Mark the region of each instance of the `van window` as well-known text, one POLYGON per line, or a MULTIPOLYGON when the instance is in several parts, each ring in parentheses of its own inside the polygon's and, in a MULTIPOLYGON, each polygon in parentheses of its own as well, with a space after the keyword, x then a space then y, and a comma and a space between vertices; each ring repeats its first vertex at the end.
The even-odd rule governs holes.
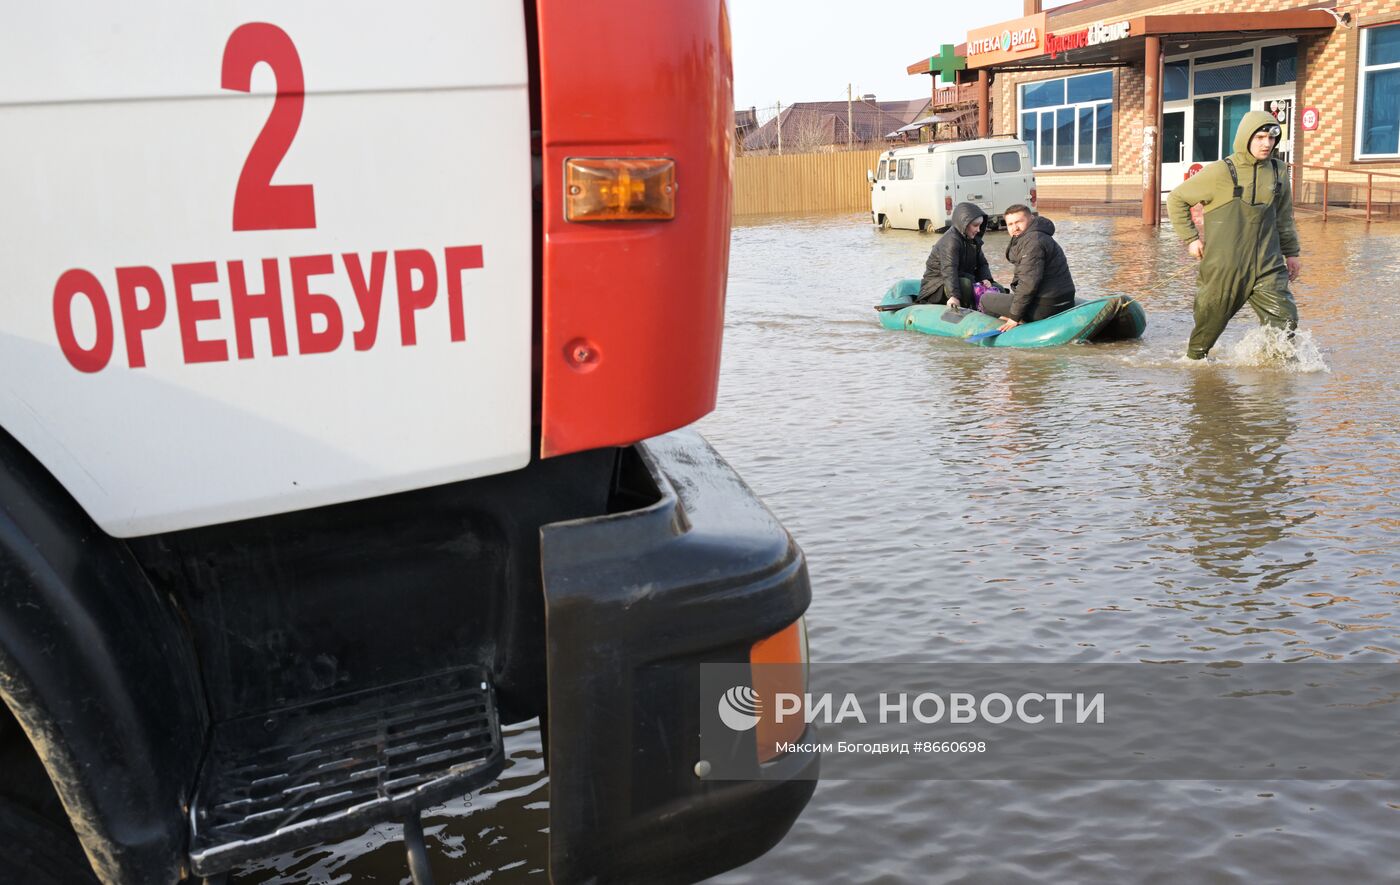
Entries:
POLYGON ((886 178, 887 161, 881 160, 879 164, 877 176, 877 180, 885 180, 886 178))
POLYGON ((912 160, 902 159, 898 161, 898 180, 904 180, 913 179, 913 175, 912 160))
POLYGON ((1021 168, 1018 153, 1011 151, 992 153, 992 168, 995 173, 1010 173, 1019 172, 1021 168))
POLYGON ((957 169, 959 176, 970 177, 985 176, 987 172, 987 164, 985 155, 977 154, 969 154, 957 157, 957 169))

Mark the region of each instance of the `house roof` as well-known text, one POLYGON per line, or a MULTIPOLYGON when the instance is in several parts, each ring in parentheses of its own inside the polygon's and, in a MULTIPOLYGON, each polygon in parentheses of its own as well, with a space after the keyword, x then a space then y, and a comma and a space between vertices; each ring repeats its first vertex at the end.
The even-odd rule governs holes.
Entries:
MULTIPOLYGON (((858 100, 851 102, 849 124, 847 118, 848 104, 845 100, 824 102, 798 102, 781 110, 782 141, 793 148, 846 143, 849 129, 855 141, 866 142, 882 140, 884 133, 902 128, 926 113, 930 105, 929 98, 881 102, 858 100)), ((779 117, 774 117, 744 137, 743 147, 747 150, 777 147, 779 117)))

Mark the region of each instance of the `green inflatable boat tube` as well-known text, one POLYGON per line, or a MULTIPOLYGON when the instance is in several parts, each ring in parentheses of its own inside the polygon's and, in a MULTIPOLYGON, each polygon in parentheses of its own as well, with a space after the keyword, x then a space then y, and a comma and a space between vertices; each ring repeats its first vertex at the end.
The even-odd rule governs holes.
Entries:
MULTIPOLYGON (((1020 325, 1004 333, 970 343, 983 346, 1032 348, 1056 346, 1074 343, 1128 340, 1141 337, 1146 327, 1145 312, 1137 300, 1127 295, 1116 295, 1078 303, 1072 308, 1045 319, 1020 325)), ((999 328, 1000 319, 969 309, 954 310, 938 304, 916 305, 912 303, 919 290, 919 279, 906 279, 898 282, 887 291, 878 309, 881 324, 888 329, 915 331, 948 338, 965 339, 999 328)))

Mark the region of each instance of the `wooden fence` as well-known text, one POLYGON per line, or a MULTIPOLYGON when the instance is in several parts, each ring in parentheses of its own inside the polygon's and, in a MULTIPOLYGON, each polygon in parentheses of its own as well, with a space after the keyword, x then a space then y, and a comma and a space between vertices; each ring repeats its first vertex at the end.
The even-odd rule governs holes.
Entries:
POLYGON ((734 159, 734 215, 742 215, 829 211, 857 211, 870 209, 870 192, 866 172, 876 168, 882 150, 776 155, 743 155, 734 159))

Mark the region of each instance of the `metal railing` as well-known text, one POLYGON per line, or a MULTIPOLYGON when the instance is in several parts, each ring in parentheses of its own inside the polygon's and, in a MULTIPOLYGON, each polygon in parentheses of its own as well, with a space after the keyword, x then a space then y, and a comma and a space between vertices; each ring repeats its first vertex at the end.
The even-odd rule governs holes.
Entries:
POLYGON ((1320 185, 1320 211, 1324 220, 1328 219, 1331 200, 1331 191, 1334 186, 1346 189, 1349 197, 1346 204, 1347 209, 1358 209, 1360 201, 1355 199, 1357 192, 1363 185, 1360 179, 1364 176, 1364 215, 1348 213, 1334 213, 1341 217, 1371 222, 1375 213, 1377 190, 1383 191, 1386 218, 1391 218, 1400 213, 1400 173, 1342 169, 1314 164, 1290 163, 1290 168, 1303 170, 1304 174, 1294 189, 1294 208, 1311 209, 1310 201, 1301 199, 1306 186, 1319 184, 1316 180, 1307 178, 1306 170, 1320 170, 1322 174, 1320 185), (1397 180, 1394 184, 1383 183, 1378 185, 1374 182, 1377 177, 1397 180), (1345 177, 1333 182, 1333 174, 1345 177))

